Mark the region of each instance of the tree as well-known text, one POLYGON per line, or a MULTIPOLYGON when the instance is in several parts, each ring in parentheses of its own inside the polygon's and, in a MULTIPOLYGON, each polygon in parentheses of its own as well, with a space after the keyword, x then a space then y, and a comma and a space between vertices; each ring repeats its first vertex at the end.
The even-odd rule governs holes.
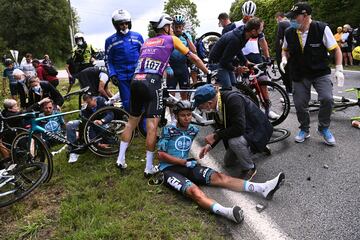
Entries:
POLYGON ((69 29, 70 19, 70 9, 67 0, 59 0, 55 1, 41 0, 34 1, 22 0, 11 1, 5 0, 0 0, 0 21, 1 23, 0 34, 8 44, 9 49, 15 49, 19 50, 19 59, 27 52, 31 52, 36 57, 42 57, 45 53, 49 54, 52 59, 63 59, 68 55, 71 50, 69 29))
MULTIPOLYGON (((199 26, 199 21, 197 18, 197 8, 196 4, 189 0, 167 0, 169 1, 165 2, 164 8, 164 12, 172 17, 179 14, 184 16, 186 20, 185 30, 194 36, 196 35, 195 28, 199 26)), ((154 37, 155 33, 152 28, 150 24, 148 26, 148 33, 149 37, 154 37)))
POLYGON ((168 14, 173 17, 173 16, 178 15, 182 15, 185 17, 186 21, 185 29, 189 32, 194 36, 196 35, 195 28, 199 26, 200 24, 199 20, 197 18, 197 8, 196 4, 189 0, 169 0, 165 3, 164 8, 164 12, 168 14))

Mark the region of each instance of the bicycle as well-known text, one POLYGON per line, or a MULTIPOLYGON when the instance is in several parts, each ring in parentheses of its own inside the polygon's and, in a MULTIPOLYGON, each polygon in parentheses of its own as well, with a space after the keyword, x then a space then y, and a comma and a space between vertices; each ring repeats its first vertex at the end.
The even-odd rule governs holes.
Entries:
POLYGON ((271 81, 276 82, 280 81, 282 78, 278 67, 276 63, 275 65, 275 59, 271 58, 270 60, 270 64, 268 64, 266 69, 266 73, 268 77, 271 81))
POLYGON ((40 185, 44 182, 48 174, 47 171, 47 167, 45 163, 37 162, 31 162, 33 163, 16 164, 12 164, 8 167, 0 170, 0 208, 10 205, 22 199, 28 195, 40 185))
POLYGON ((259 81, 257 79, 260 75, 265 73, 266 69, 267 63, 259 63, 261 64, 252 65, 248 66, 249 70, 249 75, 248 79, 238 78, 238 82, 234 85, 238 89, 243 93, 251 98, 265 113, 268 117, 271 110, 280 116, 273 119, 269 119, 273 126, 277 126, 285 120, 289 113, 290 109, 290 101, 288 96, 285 90, 281 86, 274 82, 268 81, 259 81))

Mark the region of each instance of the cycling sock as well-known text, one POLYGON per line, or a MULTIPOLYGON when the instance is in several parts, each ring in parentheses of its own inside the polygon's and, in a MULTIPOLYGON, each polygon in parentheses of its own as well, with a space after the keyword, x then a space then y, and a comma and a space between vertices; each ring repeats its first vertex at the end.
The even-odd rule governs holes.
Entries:
POLYGON ((154 152, 148 151, 147 149, 146 154, 146 167, 145 169, 149 171, 150 170, 152 170, 153 166, 153 164, 154 152))
POLYGON ((121 141, 120 146, 118 158, 116 163, 119 165, 120 164, 124 165, 125 163, 125 154, 129 143, 127 142, 121 141))
POLYGON ((216 202, 215 202, 211 205, 210 210, 214 213, 223 216, 232 220, 233 220, 233 208, 228 208, 223 206, 216 202))
POLYGON ((248 192, 252 192, 261 193, 263 192, 266 186, 266 183, 256 183, 248 181, 244 181, 244 191, 248 192))

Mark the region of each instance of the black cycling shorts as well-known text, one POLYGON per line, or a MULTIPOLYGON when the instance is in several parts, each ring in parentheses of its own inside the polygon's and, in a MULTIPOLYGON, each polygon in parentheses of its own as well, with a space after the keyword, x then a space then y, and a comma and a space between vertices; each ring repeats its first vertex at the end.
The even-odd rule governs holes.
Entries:
POLYGON ((167 186, 185 194, 187 189, 194 183, 198 185, 210 185, 210 181, 212 174, 216 172, 216 171, 210 168, 198 165, 194 168, 188 168, 184 166, 174 165, 175 166, 170 166, 166 168, 162 171, 164 175, 164 181, 167 186))
POLYGON ((162 84, 162 76, 155 74, 135 74, 131 82, 130 89, 131 98, 130 99, 130 115, 132 116, 139 117, 144 110, 146 118, 151 118, 160 117, 163 111, 164 107, 163 93, 162 84))
POLYGON ((182 89, 189 89, 190 87, 190 76, 188 68, 186 64, 182 64, 184 65, 174 65, 174 68, 172 65, 172 67, 174 74, 171 78, 167 80, 167 88, 170 89, 176 89, 178 83, 181 90, 182 89))

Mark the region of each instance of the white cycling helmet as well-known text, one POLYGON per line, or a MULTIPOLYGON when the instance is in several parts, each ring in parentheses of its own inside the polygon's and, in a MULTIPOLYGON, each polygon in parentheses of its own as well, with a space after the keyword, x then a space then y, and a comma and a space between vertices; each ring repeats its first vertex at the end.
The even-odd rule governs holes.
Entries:
POLYGON ((173 19, 167 14, 163 14, 163 15, 157 17, 150 21, 150 23, 154 29, 160 29, 164 27, 164 26, 168 24, 172 24, 173 23, 173 19))
POLYGON ((129 12, 125 10, 121 9, 117 9, 119 10, 115 10, 112 15, 112 22, 116 29, 115 23, 129 23, 128 28, 131 29, 131 16, 129 12))
POLYGON ((252 1, 247 1, 243 4, 242 8, 242 12, 243 16, 254 16, 256 12, 256 4, 252 1))
POLYGON ((79 38, 83 38, 84 40, 84 36, 83 33, 78 32, 78 34, 77 32, 74 36, 75 39, 79 38))

